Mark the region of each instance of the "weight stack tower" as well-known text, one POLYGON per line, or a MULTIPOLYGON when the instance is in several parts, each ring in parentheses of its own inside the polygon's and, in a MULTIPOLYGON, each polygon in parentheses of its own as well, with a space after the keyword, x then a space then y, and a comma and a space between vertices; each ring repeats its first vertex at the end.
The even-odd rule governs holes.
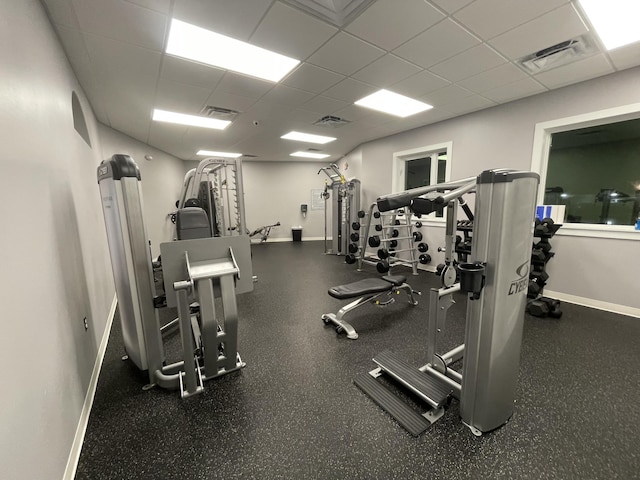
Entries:
POLYGON ((484 286, 478 294, 468 294, 467 315, 460 409, 461 420, 477 434, 490 431, 506 423, 513 414, 515 396, 519 371, 522 335, 526 303, 537 191, 539 176, 532 172, 495 170, 482 172, 477 179, 473 240, 470 261, 484 266, 484 286))

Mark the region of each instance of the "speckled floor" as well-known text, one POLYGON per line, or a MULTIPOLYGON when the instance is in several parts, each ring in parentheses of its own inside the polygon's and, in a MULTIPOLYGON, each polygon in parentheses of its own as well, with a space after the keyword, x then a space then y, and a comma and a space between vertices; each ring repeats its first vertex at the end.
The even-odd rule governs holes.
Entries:
MULTIPOLYGON (((624 479, 640 478, 640 320, 564 303, 561 320, 526 317, 520 377, 515 414, 507 425, 478 439, 459 421, 458 402, 454 400, 443 418, 415 439, 351 383, 356 374, 373 369, 371 358, 388 347, 416 366, 424 364, 429 288, 438 286, 434 275, 425 273, 407 280, 423 294, 417 307, 410 307, 403 298, 386 309, 367 305, 348 315, 361 338, 354 341, 337 335, 319 319, 322 313, 337 311, 343 303, 326 295, 328 287, 376 275, 374 268, 359 273, 340 257, 323 255, 323 242, 261 244, 253 247, 254 273, 260 277, 253 292, 239 296, 239 349, 247 368, 207 383, 204 394, 182 401, 177 392, 159 390, 141 391, 146 379, 129 364, 120 360, 123 350, 118 317, 114 322, 78 467, 76 479, 624 479)), ((465 297, 461 298, 449 311, 446 349, 463 342, 465 297)))

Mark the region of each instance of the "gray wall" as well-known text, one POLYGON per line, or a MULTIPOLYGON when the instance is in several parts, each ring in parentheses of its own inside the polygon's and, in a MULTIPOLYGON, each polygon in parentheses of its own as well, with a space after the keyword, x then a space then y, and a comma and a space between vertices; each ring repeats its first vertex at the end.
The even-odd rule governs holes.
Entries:
POLYGON ((0 92, 0 130, 4 139, 0 144, 0 201, 3 225, 0 246, 3 274, 0 281, 4 322, 0 345, 0 359, 5 368, 0 406, 0 462, 3 478, 49 479, 62 477, 113 298, 114 290, 96 178, 96 169, 102 156, 96 121, 39 2, 32 0, 1 2, 0 61, 3 71, 0 92), (82 104, 92 144, 91 149, 74 130, 71 105, 72 89, 77 92, 82 104), (82 318, 87 317, 89 330, 85 333, 82 318))
POLYGON ((114 296, 114 288, 96 174, 99 161, 116 153, 130 153, 141 165, 145 206, 151 237, 155 244, 167 238, 164 215, 170 211, 175 191, 180 191, 184 163, 98 124, 40 4, 37 0, 3 1, 0 5, 0 63, 2 70, 0 89, 0 198, 3 225, 0 245, 3 333, 0 339, 0 361, 5 368, 0 406, 0 477, 8 479, 54 479, 63 477, 114 296), (76 91, 81 102, 91 142, 90 148, 74 129, 71 101, 72 91, 76 91), (152 163, 142 160, 145 152, 155 157, 152 163), (87 332, 82 324, 85 316, 89 327, 87 332))
MULTIPOLYGON (((324 180, 329 178, 323 173, 318 176, 318 170, 329 163, 309 162, 273 162, 243 161, 243 172, 247 228, 252 231, 264 225, 280 222, 282 226, 272 229, 269 240, 292 240, 291 226, 303 226, 303 240, 318 239, 324 238, 324 210, 311 210, 311 190, 324 189, 324 180), (308 204, 308 212, 305 219, 300 211, 300 204, 308 204)), ((197 162, 189 161, 184 164, 185 172, 197 166, 197 162)), ((330 207, 327 212, 330 216, 330 207)), ((257 235, 254 240, 260 239, 257 235)))
MULTIPOLYGON (((473 176, 484 169, 501 167, 530 170, 534 130, 537 123, 640 102, 640 68, 635 68, 446 121, 364 144, 344 159, 351 164, 361 163, 359 174, 369 201, 374 201, 376 196, 391 192, 392 157, 395 152, 449 141, 453 142, 451 179, 473 176)), ((640 267, 637 241, 565 236, 557 236, 551 242, 557 254, 548 265, 550 279, 546 289, 568 295, 640 309, 640 298, 637 294, 637 272, 640 267)), ((442 233, 434 232, 438 228, 434 227, 425 235, 432 248, 442 243, 442 233)), ((440 255, 432 253, 435 264, 443 260, 440 255)))

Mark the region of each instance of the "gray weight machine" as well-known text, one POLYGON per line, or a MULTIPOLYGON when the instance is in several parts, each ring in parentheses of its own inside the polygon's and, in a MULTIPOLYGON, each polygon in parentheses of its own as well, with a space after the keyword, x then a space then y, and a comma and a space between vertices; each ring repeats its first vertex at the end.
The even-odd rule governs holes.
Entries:
MULTIPOLYGON (((237 351, 237 315, 236 294, 251 291, 253 287, 249 239, 247 235, 211 237, 211 225, 203 208, 191 207, 178 226, 178 238, 191 238, 161 244, 162 268, 167 305, 178 309, 179 318, 172 322, 179 325, 182 344, 182 360, 166 365, 163 338, 157 309, 164 305, 163 298, 156 292, 151 255, 143 214, 141 179, 139 169, 131 157, 124 155, 114 155, 111 159, 103 161, 98 168, 98 177, 126 355, 140 370, 148 372, 149 382, 145 389, 157 385, 164 388, 179 389, 183 398, 203 391, 203 381, 241 369, 244 365, 237 351)), ((244 212, 238 212, 236 216, 242 223, 244 212)))
POLYGON ((357 179, 346 180, 335 164, 331 164, 327 167, 321 168, 318 173, 324 172, 332 182, 325 181, 325 189, 322 195, 324 199, 324 209, 325 231, 324 239, 325 245, 325 254, 346 255, 351 236, 354 232, 353 225, 361 220, 356 216, 360 209, 361 193, 361 182, 357 179), (332 248, 327 247, 328 201, 331 197, 331 212, 332 248))
POLYGON ((381 212, 410 206, 414 213, 427 214, 443 208, 447 209, 447 245, 445 253, 449 263, 442 274, 443 288, 431 290, 428 324, 427 363, 416 369, 388 350, 373 358, 378 368, 355 378, 353 382, 416 437, 444 414, 444 409, 452 397, 459 400, 461 420, 476 436, 495 429, 508 421, 513 414, 518 375, 533 231, 533 223, 539 177, 536 173, 508 170, 487 170, 476 177, 415 189, 381 197, 376 201, 381 212), (467 263, 456 265, 461 277, 458 284, 451 256, 455 238, 456 212, 462 195, 475 191, 472 249, 467 263), (446 353, 438 353, 437 343, 444 330, 447 310, 455 303, 453 294, 459 292, 468 295, 464 343, 446 353), (420 414, 407 405, 376 379, 384 375, 406 388, 431 407, 426 413, 420 414), (462 374, 450 366, 462 358, 462 374))

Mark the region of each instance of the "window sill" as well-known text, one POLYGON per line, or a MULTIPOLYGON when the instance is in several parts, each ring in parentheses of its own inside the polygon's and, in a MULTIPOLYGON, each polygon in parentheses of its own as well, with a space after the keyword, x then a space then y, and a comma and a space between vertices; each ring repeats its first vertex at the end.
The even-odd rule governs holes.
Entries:
POLYGON ((608 225, 586 224, 580 224, 564 223, 562 227, 557 231, 556 235, 561 236, 573 236, 599 238, 627 240, 640 240, 640 231, 635 230, 633 226, 608 225))

